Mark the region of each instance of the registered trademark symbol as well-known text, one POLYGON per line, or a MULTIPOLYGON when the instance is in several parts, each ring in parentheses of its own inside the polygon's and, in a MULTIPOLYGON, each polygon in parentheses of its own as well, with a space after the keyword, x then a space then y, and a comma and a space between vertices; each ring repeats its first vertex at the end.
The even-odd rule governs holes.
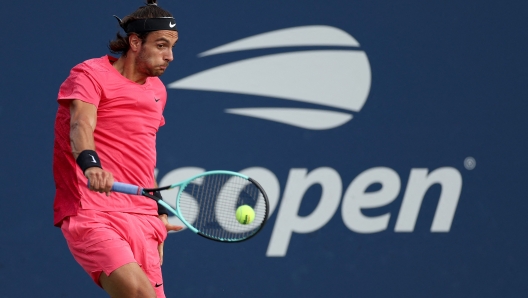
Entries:
POLYGON ((464 161, 464 167, 468 170, 473 170, 476 166, 476 160, 472 157, 466 157, 464 161))

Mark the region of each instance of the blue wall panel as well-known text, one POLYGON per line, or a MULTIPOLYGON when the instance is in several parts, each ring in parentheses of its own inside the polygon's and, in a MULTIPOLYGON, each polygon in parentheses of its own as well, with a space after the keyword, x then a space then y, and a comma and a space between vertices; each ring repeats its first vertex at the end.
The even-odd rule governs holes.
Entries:
MULTIPOLYGON (((158 181, 166 182, 191 167, 240 171, 252 168, 264 177, 277 205, 264 231, 249 242, 233 245, 209 242, 186 231, 168 235, 163 269, 167 297, 291 297, 522 297, 526 290, 527 259, 526 183, 528 122, 524 114, 528 107, 527 66, 528 35, 525 22, 528 6, 524 1, 445 1, 437 3, 418 1, 377 2, 328 0, 294 1, 160 1, 160 5, 174 13, 181 37, 174 51, 175 59, 162 79, 169 88, 165 116, 167 123, 158 134, 158 181), (261 43, 250 48, 199 57, 200 53, 253 36, 261 43)), ((4 190, 0 202, 0 277, 1 297, 105 297, 74 261, 59 230, 52 225, 54 186, 52 171, 53 126, 58 88, 73 66, 84 60, 108 54, 107 43, 119 29, 112 15, 125 16, 141 5, 141 1, 67 1, 43 2, 25 0, 3 3, 0 95, 1 181, 4 190)))

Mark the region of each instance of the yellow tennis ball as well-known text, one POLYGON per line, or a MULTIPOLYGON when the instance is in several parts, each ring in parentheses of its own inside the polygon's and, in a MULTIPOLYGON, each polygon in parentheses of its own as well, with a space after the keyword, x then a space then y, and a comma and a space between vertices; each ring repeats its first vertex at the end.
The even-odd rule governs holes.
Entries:
POLYGON ((254 209, 247 205, 242 205, 236 209, 236 218, 238 222, 245 225, 249 224, 253 221, 255 217, 255 214, 254 209))

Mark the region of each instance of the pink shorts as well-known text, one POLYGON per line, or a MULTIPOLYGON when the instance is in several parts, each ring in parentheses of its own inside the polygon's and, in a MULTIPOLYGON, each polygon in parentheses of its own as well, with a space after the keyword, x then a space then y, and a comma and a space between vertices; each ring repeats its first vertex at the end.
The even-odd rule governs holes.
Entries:
POLYGON ((103 271, 107 276, 120 267, 129 263, 138 263, 150 281, 156 292, 158 297, 165 297, 163 289, 163 283, 158 249, 158 245, 166 239, 167 232, 163 223, 157 216, 118 212, 105 212, 93 210, 79 210, 78 214, 64 219, 61 228, 69 248, 75 259, 92 278, 97 285, 101 286, 99 279, 100 275, 103 271))

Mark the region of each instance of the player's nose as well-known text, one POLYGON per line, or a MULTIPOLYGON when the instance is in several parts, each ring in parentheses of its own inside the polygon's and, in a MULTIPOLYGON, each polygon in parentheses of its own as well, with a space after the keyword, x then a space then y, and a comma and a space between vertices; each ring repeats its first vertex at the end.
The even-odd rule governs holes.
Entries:
POLYGON ((173 53, 172 49, 170 49, 165 57, 165 59, 164 60, 168 62, 169 62, 173 61, 174 57, 173 59, 173 53))

